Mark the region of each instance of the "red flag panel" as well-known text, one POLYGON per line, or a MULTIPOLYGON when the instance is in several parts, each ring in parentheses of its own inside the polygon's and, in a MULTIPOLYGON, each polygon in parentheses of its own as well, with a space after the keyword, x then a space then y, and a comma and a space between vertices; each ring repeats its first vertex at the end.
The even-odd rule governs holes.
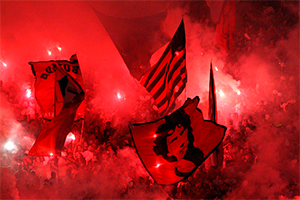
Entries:
POLYGON ((95 9, 94 10, 118 50, 129 70, 132 76, 138 80, 140 80, 142 75, 150 68, 150 61, 152 54, 168 42, 170 39, 161 29, 161 23, 166 17, 168 13, 164 12, 153 15, 143 17, 129 18, 122 18, 105 15, 95 9), (124 37, 125 34, 128 37, 124 37))
POLYGON ((235 27, 236 3, 235 1, 224 1, 224 2, 220 19, 220 23, 217 25, 214 40, 214 47, 218 48, 222 51, 224 51, 228 54, 233 48, 233 41, 234 43, 233 36, 235 27))

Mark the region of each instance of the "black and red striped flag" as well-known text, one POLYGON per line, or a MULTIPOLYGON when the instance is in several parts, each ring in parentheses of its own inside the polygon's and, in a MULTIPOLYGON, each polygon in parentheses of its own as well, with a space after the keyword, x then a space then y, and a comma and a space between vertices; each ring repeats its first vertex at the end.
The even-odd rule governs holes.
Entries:
POLYGON ((187 81, 186 58, 186 47, 184 23, 182 20, 175 34, 170 42, 167 47, 159 61, 144 74, 140 82, 147 90, 151 94, 154 99, 160 115, 163 116, 165 115, 175 107, 175 101, 177 97, 181 94, 186 85, 187 81))

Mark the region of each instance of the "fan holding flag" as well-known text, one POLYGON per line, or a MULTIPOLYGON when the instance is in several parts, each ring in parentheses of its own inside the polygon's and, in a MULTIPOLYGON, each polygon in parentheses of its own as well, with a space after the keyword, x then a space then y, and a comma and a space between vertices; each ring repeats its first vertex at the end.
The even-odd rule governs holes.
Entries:
POLYGON ((56 114, 52 120, 45 127, 38 136, 35 142, 31 148, 28 154, 34 156, 60 156, 61 152, 64 148, 64 144, 67 136, 71 130, 75 119, 78 113, 78 109, 84 100, 85 95, 82 84, 81 74, 76 56, 72 56, 70 62, 62 61, 54 61, 30 62, 34 73, 36 76, 36 95, 39 99, 42 106, 44 106, 45 110, 52 111, 56 114), (67 64, 63 65, 62 62, 72 64, 79 67, 75 71, 78 76, 72 76, 67 67, 67 64), (76 63, 73 62, 72 58, 76 58, 76 63), (54 101, 42 101, 50 99, 54 101), (51 66, 53 70, 50 71, 50 66, 51 66), (41 87, 43 86, 49 86, 47 87, 41 87), (51 94, 53 90, 54 94, 51 94), (41 77, 46 77, 45 79, 41 77))

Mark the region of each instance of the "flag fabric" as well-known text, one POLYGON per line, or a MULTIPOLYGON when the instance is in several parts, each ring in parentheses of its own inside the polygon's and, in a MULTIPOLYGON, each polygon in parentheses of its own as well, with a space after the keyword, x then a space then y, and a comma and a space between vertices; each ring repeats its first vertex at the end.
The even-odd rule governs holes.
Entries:
POLYGON ((60 153, 63 149, 65 140, 69 132, 71 131, 77 109, 80 105, 84 98, 84 94, 83 90, 79 84, 67 73, 63 70, 61 66, 56 65, 56 69, 53 76, 55 77, 55 83, 59 91, 59 96, 61 96, 63 105, 60 111, 46 126, 41 132, 38 136, 34 144, 30 150, 28 154, 34 156, 60 156, 60 153))
POLYGON ((135 79, 140 80, 141 76, 150 68, 150 61, 152 54, 158 50, 170 40, 166 33, 163 32, 161 22, 166 18, 167 14, 166 12, 162 12, 154 15, 144 17, 126 18, 114 17, 106 15, 94 9, 94 11, 112 40, 117 49, 122 57, 130 72, 130 73, 135 79))
POLYGON ((225 0, 217 0, 219 1, 211 0, 207 0, 205 1, 210 10, 210 14, 212 22, 216 24, 218 24, 220 21, 220 17, 224 1, 225 0))
MULTIPOLYGON (((63 106, 63 101, 62 97, 59 92, 55 92, 60 88, 56 88, 55 81, 55 72, 58 66, 60 66, 62 70, 72 77, 83 89, 83 80, 82 76, 77 57, 76 55, 71 55, 70 61, 64 60, 56 60, 33 62, 28 62, 31 66, 32 71, 35 77, 35 95, 37 102, 41 109, 43 118, 47 120, 52 120, 61 110, 63 106)), ((78 109, 76 115, 75 120, 82 119, 84 118, 85 103, 83 100, 78 109)))
POLYGON ((130 132, 137 152, 144 166, 158 185, 168 185, 177 183, 188 177, 203 163, 222 141, 225 134, 226 128, 213 122, 204 120, 201 110, 197 108, 199 101, 199 96, 192 99, 188 98, 182 107, 171 114, 155 121, 146 123, 129 125, 130 132))
MULTIPOLYGON (((217 105, 216 101, 215 88, 214 78, 212 64, 211 62, 210 68, 210 72, 209 91, 209 120, 213 122, 217 123, 217 105)), ((223 158, 223 146, 221 142, 220 144, 207 160, 206 164, 208 169, 211 166, 219 166, 222 164, 223 158)))
POLYGON ((236 7, 236 3, 234 0, 232 1, 224 1, 220 18, 220 21, 216 28, 213 46, 214 46, 214 48, 218 49, 222 52, 224 52, 227 54, 231 51, 233 50, 234 42, 233 36, 235 28, 235 23, 236 7))
POLYGON ((210 69, 210 74, 209 91, 209 120, 214 121, 212 122, 217 122, 217 106, 216 102, 215 87, 213 71, 212 64, 211 62, 210 69))
POLYGON ((153 97, 157 107, 160 115, 163 116, 165 115, 175 107, 175 102, 176 98, 180 95, 186 86, 187 80, 186 60, 185 35, 184 22, 182 20, 175 34, 170 42, 167 47, 159 61, 144 74, 140 82, 153 97))

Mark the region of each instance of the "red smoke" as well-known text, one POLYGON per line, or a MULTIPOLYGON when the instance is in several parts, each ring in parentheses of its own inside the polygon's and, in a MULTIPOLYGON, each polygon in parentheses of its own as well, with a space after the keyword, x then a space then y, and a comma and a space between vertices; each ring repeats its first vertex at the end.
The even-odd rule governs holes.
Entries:
MULTIPOLYGON (((261 117, 256 119, 258 126, 267 123, 273 127, 262 127, 248 139, 258 150, 259 162, 243 175, 242 181, 225 197, 229 199, 275 198, 279 191, 285 190, 293 180, 299 183, 299 145, 294 146, 294 141, 298 141, 299 119, 299 98, 299 2, 285 2, 261 3, 238 1, 237 8, 237 46, 246 48, 236 50, 237 54, 234 66, 229 70, 225 60, 212 50, 215 27, 214 20, 219 17, 208 15, 209 7, 203 2, 118 1, 114 2, 106 1, 1 1, 1 26, 0 79, 3 83, 0 100, 0 137, 1 149, 9 138, 25 151, 33 144, 34 138, 18 117, 21 112, 32 118, 39 109, 34 99, 26 98, 26 90, 34 88, 34 78, 28 61, 68 60, 72 54, 77 54, 83 76, 87 97, 87 111, 92 119, 86 118, 86 125, 98 116, 103 122, 112 121, 113 125, 127 128, 127 123, 152 121, 153 100, 137 80, 133 79, 111 39, 94 12, 93 7, 107 15, 125 18, 147 16, 167 10, 167 16, 161 27, 165 34, 171 37, 183 16, 186 27, 187 62, 188 80, 186 89, 179 98, 178 107, 189 97, 200 96, 200 107, 206 119, 208 111, 209 66, 211 61, 218 71, 214 71, 217 94, 217 107, 219 111, 219 123, 226 125, 235 112, 241 116, 254 113, 261 117), (276 26, 275 33, 268 29, 261 33, 258 26, 269 27, 271 22, 289 16, 294 16, 276 26), (267 36, 274 34, 273 41, 265 45, 254 36, 264 33, 267 36), (15 102, 8 101, 6 96, 14 96, 15 102), (278 106, 271 107, 269 102, 278 102, 278 106), (285 33, 283 37, 276 35, 276 31, 285 33), (206 13, 206 17, 202 17, 201 13, 206 13)), ((133 149, 126 149, 119 152, 118 160, 108 160, 106 169, 115 169, 111 171, 99 171, 98 178, 86 177, 86 187, 81 191, 94 190, 94 197, 98 195, 102 198, 117 198, 111 191, 120 191, 123 183, 127 177, 148 175, 133 149)), ((12 171, 2 168, 1 187, 2 198, 17 198, 16 179, 12 171)), ((129 194, 128 198, 140 199, 147 198, 165 198, 167 197, 156 185, 150 194, 146 188, 137 189, 134 194, 129 194)), ((50 177, 50 169, 41 167, 37 174, 50 177)), ((3 156, 2 162, 7 166, 12 166, 17 163, 3 156)), ((151 63, 155 63, 160 56, 157 52, 152 58, 151 63)), ((78 185, 71 185, 70 189, 81 189, 78 185)))

